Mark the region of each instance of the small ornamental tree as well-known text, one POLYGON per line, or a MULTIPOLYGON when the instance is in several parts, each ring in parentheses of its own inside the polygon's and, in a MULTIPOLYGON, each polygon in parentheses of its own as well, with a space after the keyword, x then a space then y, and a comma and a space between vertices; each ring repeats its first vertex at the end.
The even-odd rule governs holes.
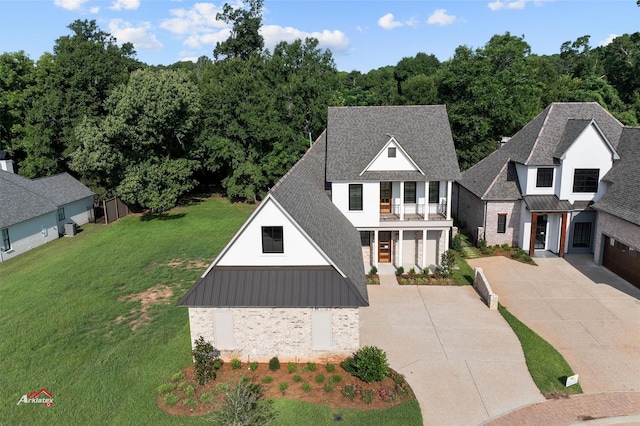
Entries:
POLYGON ((374 346, 364 346, 354 354, 355 376, 368 383, 376 382, 384 380, 390 373, 386 352, 379 348, 374 346))
MULTIPOLYGON (((271 424, 275 420, 276 414, 272 407, 272 401, 263 399, 264 395, 263 390, 261 385, 254 383, 250 380, 244 380, 240 379, 235 385, 230 387, 224 394, 223 402, 219 405, 211 418, 214 424, 240 426, 267 425, 271 424)), ((281 383, 281 391, 284 393, 281 383)))
POLYGON ((211 343, 205 341, 201 335, 200 338, 194 341, 195 347, 192 352, 194 363, 194 374, 199 385, 204 385, 209 381, 215 379, 217 375, 217 370, 221 367, 223 362, 219 357, 219 351, 212 346, 211 343))

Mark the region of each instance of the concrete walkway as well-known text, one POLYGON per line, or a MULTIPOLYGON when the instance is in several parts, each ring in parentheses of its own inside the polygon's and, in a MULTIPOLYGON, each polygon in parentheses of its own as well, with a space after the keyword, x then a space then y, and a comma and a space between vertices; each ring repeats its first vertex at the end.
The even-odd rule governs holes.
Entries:
POLYGON ((385 350, 392 368, 406 376, 418 399, 425 425, 476 425, 509 412, 515 408, 545 401, 529 375, 519 342, 511 329, 498 312, 489 310, 471 287, 398 286, 393 275, 381 274, 381 286, 368 286, 370 306, 360 310, 360 345, 375 345, 385 350))
POLYGON ((584 393, 596 393, 616 391, 640 391, 640 291, 604 268, 595 265, 589 255, 567 255, 566 260, 561 258, 535 258, 537 266, 530 266, 500 256, 469 260, 471 267, 481 267, 502 304, 516 316, 550 343, 563 355, 574 371, 579 374, 584 393))

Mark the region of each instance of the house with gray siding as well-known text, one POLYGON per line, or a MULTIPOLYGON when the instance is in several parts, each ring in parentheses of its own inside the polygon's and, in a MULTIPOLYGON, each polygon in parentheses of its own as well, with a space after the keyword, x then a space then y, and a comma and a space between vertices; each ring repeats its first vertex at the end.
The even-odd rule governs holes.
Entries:
POLYGON ((566 253, 593 253, 596 242, 596 211, 592 205, 604 196, 608 185, 603 179, 620 158, 618 147, 623 125, 597 103, 552 103, 497 150, 463 173, 454 190, 454 214, 465 229, 471 230, 478 240, 483 239, 490 245, 507 243, 525 249, 532 257, 537 250, 548 251, 562 256, 566 253))
POLYGON ((78 226, 93 221, 93 192, 80 182, 67 173, 36 179, 28 179, 15 174, 11 160, 0 160, 0 261, 4 261, 46 243, 56 239, 65 234, 65 224, 71 224, 78 226))

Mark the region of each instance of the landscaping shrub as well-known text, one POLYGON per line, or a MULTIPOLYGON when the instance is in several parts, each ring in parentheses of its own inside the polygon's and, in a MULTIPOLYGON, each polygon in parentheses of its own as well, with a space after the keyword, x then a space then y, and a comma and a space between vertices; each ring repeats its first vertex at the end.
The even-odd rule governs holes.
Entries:
POLYGON ((293 381, 296 382, 301 382, 303 380, 301 376, 299 375, 294 375, 293 377, 293 381))
POLYGON ((237 370, 241 368, 242 367, 242 363, 239 359, 235 358, 231 360, 231 365, 233 370, 237 370))
POLYGON ((282 382, 280 383, 279 384, 279 388, 280 392, 284 395, 284 394, 288 387, 288 383, 286 382, 282 382))
POLYGON ((452 250, 448 250, 443 252, 441 257, 441 261, 440 272, 444 277, 449 277, 453 268, 455 264, 455 254, 452 250))
POLYGON ((256 371, 258 367, 258 362, 250 362, 249 365, 249 370, 252 371, 256 371))
POLYGON ((184 392, 186 396, 191 397, 195 394, 195 390, 193 386, 191 385, 189 385, 184 388, 184 392))
POLYGON ((330 382, 334 383, 338 383, 341 382, 342 378, 340 375, 334 375, 330 378, 330 382))
POLYGON ((305 367, 305 371, 309 371, 312 372, 316 371, 317 367, 316 363, 310 362, 308 362, 305 367))
POLYGON ((184 405, 190 408, 194 409, 198 407, 198 401, 190 398, 187 398, 182 401, 184 405))
POLYGON ((349 356, 344 359, 340 364, 341 367, 348 373, 352 375, 354 375, 356 371, 355 358, 351 356, 349 356))
POLYGON ((452 244, 452 249, 458 252, 461 252, 463 247, 462 244, 462 234, 458 233, 457 233, 454 238, 452 244))
POLYGON ((349 384, 345 385, 344 385, 341 391, 342 395, 346 398, 351 399, 349 400, 354 400, 359 392, 358 393, 359 389, 354 385, 349 384))
POLYGON ((327 372, 331 373, 335 372, 335 365, 331 363, 327 363, 325 367, 327 372))
POLYGON ((521 258, 522 258, 522 253, 518 251, 513 252, 511 255, 512 258, 517 260, 521 258))
POLYGON ((324 386, 324 390, 326 393, 330 393, 334 391, 334 386, 330 383, 326 383, 324 386))
POLYGON ((178 388, 179 389, 184 392, 185 390, 189 385, 189 383, 185 381, 183 381, 177 386, 178 388))
POLYGON ((280 369, 280 362, 278 358, 276 357, 274 357, 269 360, 269 370, 271 371, 275 371, 280 369))
POLYGON ((171 381, 173 382, 177 382, 181 380, 185 377, 185 373, 183 372, 178 372, 171 376, 171 381))
POLYGON ((409 270, 408 274, 413 277, 414 276, 416 275, 416 272, 414 267, 413 267, 409 270))
POLYGON ((369 275, 375 275, 379 272, 378 271, 376 266, 372 266, 369 272, 369 275))
POLYGON ((501 250, 504 251, 509 251, 511 248, 509 244, 507 243, 505 243, 501 245, 501 250))
POLYGON ((165 395, 163 400, 164 400, 165 405, 169 406, 169 407, 173 406, 179 401, 179 397, 173 393, 169 393, 165 395))
POLYGON ((403 275, 404 273, 404 268, 401 266, 396 269, 396 275, 403 275))
POLYGON ((309 392, 311 390, 311 386, 308 382, 304 382, 301 387, 303 391, 309 392))
MULTIPOLYGON (((194 374, 199 385, 205 385, 209 380, 213 380, 217 377, 217 372, 222 366, 223 362, 219 357, 219 351, 214 348, 208 341, 207 343, 201 335, 200 338, 194 341, 195 347, 192 352, 194 363, 194 374)), ((183 372, 181 377, 178 373, 172 377, 172 381, 175 378, 180 381, 184 376, 183 372)))
POLYGON ((364 346, 356 352, 354 356, 355 364, 355 376, 368 383, 381 381, 390 374, 390 371, 386 354, 382 349, 374 346, 364 346))
POLYGON ((368 389, 361 391, 361 400, 367 404, 371 404, 373 400, 374 394, 374 393, 372 390, 368 389))
POLYGON ((293 373, 297 371, 297 365, 295 363, 291 362, 289 362, 287 366, 287 367, 289 374, 293 373))
POLYGON ((528 255, 526 254, 524 255, 523 256, 523 260, 528 263, 532 263, 533 259, 528 255))
POLYGON ((267 376, 263 377, 261 381, 263 382, 261 383, 267 384, 271 383, 273 379, 272 378, 271 376, 267 376))
POLYGON ((164 383, 159 386, 157 390, 158 390, 158 394, 161 395, 171 391, 175 389, 176 387, 176 385, 172 383, 164 383))
POLYGON ((218 406, 211 419, 215 423, 225 425, 267 425, 272 423, 275 418, 275 413, 273 409, 271 400, 263 400, 264 393, 261 385, 249 381, 239 380, 237 384, 233 386, 226 392, 222 403, 218 406))
POLYGON ((316 374, 315 381, 318 383, 323 383, 325 381, 325 377, 324 374, 321 373, 317 375, 316 374))
POLYGON ((217 392, 226 392, 228 391, 230 387, 228 383, 224 382, 222 382, 216 384, 216 388, 215 388, 217 392))
POLYGON ((201 394, 200 398, 199 398, 202 403, 210 405, 214 403, 215 399, 215 395, 212 391, 208 391, 201 394))

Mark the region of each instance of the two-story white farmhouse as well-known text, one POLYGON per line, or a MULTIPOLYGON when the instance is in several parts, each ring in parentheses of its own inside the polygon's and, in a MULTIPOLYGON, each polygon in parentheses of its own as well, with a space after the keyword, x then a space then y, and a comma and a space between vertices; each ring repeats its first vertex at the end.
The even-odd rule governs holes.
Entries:
POLYGON ((369 304, 364 272, 379 263, 425 267, 436 266, 442 252, 448 248, 451 225, 450 206, 452 181, 460 177, 445 106, 410 106, 406 107, 350 107, 329 109, 327 129, 302 158, 270 191, 250 217, 204 273, 177 304, 188 307, 192 342, 202 336, 220 350, 222 358, 265 360, 277 355, 281 360, 309 360, 348 355, 359 349, 359 308, 369 304))
POLYGON ((565 253, 594 253, 597 212, 592 207, 606 192, 607 183, 602 180, 619 158, 617 147, 624 126, 597 103, 555 103, 550 105, 496 151, 463 173, 455 190, 454 214, 465 228, 474 230, 477 238, 486 240, 489 245, 506 243, 518 246, 528 251, 532 257, 536 251, 550 251, 562 257, 565 253))
POLYGON ((440 262, 441 256, 449 247, 450 233, 453 223, 451 215, 451 199, 452 183, 460 177, 460 173, 445 106, 393 106, 389 107, 345 107, 329 108, 327 134, 327 151, 326 178, 330 186, 332 201, 360 233, 365 264, 376 267, 381 263, 391 263, 398 267, 433 270, 440 262))

